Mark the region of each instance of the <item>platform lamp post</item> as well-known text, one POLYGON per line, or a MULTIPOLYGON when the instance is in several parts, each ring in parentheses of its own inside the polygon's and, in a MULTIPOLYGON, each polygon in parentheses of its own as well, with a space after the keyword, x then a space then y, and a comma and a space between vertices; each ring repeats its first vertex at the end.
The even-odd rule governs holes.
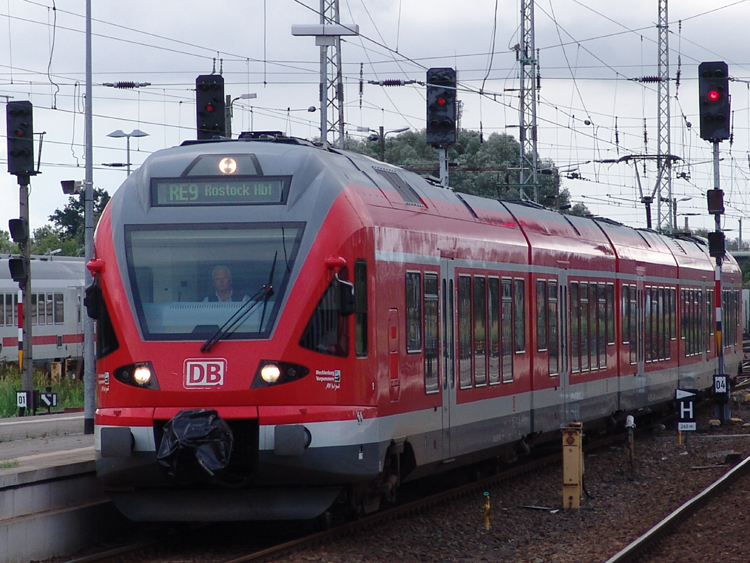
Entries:
POLYGON ((232 138, 232 129, 233 107, 233 103, 239 100, 256 99, 257 97, 257 93, 246 93, 234 98, 230 95, 226 95, 225 112, 225 125, 226 137, 230 139, 232 138))
POLYGON ((138 138, 150 135, 138 129, 134 129, 131 133, 125 133, 119 129, 112 132, 107 135, 108 137, 117 138, 126 138, 126 163, 127 175, 129 176, 131 172, 130 145, 130 137, 136 137, 138 138))
POLYGON ((373 134, 367 139, 372 140, 378 140, 379 144, 379 160, 384 163, 385 159, 385 139, 388 134, 405 132, 411 128, 407 126, 396 129, 385 131, 383 126, 381 126, 376 130, 366 127, 357 126, 357 132, 372 132, 373 134))

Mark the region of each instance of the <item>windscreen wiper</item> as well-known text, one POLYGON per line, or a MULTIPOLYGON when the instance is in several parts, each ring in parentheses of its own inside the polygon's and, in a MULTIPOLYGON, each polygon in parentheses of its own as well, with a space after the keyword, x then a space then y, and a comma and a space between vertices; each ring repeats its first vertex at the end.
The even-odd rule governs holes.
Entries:
MULTIPOLYGON (((270 273, 268 283, 263 285, 249 300, 244 302, 240 308, 201 346, 201 352, 209 352, 213 346, 221 340, 232 334, 239 327, 246 316, 256 308, 261 302, 264 303, 263 312, 264 318, 267 302, 274 293, 272 282, 278 253, 276 252, 270 273)), ((262 327, 263 317, 258 328, 262 327)))

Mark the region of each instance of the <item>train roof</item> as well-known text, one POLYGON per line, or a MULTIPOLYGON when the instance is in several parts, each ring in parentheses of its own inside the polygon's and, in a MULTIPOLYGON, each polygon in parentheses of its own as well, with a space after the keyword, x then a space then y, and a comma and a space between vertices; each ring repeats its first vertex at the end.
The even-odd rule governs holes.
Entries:
MULTIPOLYGON (((376 223, 386 217, 377 209, 409 211, 408 219, 398 224, 406 228, 417 228, 426 224, 435 229, 434 217, 439 217, 442 225, 450 225, 454 235, 478 233, 482 224, 507 229, 501 239, 520 245, 525 237, 532 247, 550 248, 563 261, 567 255, 583 255, 670 267, 684 267, 704 271, 711 262, 701 241, 694 239, 677 240, 651 231, 634 229, 606 219, 571 216, 532 204, 497 200, 461 193, 439 186, 414 173, 363 155, 331 148, 325 149, 303 140, 285 137, 278 133, 242 134, 239 140, 219 139, 204 141, 189 141, 180 146, 154 152, 122 186, 134 186, 139 207, 147 212, 151 204, 150 178, 187 177, 194 175, 217 175, 215 164, 220 156, 232 156, 238 163, 237 174, 292 177, 286 208, 296 208, 319 221, 327 208, 346 187, 355 187, 365 205, 357 209, 364 223, 376 223)), ((246 210, 223 207, 222 220, 227 222, 247 220, 246 210)), ((132 215, 134 198, 122 203, 114 196, 112 204, 125 206, 117 223, 132 215)), ((724 262, 731 272, 736 269, 736 264, 729 255, 724 262)), ((197 222, 203 220, 203 210, 195 208, 192 212, 197 222)), ((160 221, 161 211, 150 218, 143 216, 145 222, 160 221)))
MULTIPOLYGON (((85 277, 85 258, 79 257, 57 256, 42 255, 38 256, 32 256, 30 263, 32 284, 35 279, 44 280, 63 280, 74 281, 76 285, 83 285, 85 277)), ((13 257, 18 257, 17 255, 5 254, 0 254, 0 280, 12 282, 8 265, 8 260, 13 257)))

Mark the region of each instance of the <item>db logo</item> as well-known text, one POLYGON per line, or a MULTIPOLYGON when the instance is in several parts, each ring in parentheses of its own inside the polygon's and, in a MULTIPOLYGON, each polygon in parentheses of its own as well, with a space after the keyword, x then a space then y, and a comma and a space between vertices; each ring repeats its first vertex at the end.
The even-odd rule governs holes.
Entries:
POLYGON ((227 360, 221 359, 204 360, 198 359, 187 359, 184 364, 185 368, 185 388, 206 388, 223 386, 227 360))

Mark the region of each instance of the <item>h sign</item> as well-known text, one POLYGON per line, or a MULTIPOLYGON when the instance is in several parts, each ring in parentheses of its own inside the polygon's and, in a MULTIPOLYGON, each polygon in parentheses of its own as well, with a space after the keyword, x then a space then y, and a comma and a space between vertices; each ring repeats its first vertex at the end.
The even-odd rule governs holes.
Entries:
POLYGON ((184 384, 186 388, 210 388, 223 386, 227 363, 225 359, 212 359, 208 360, 200 359, 186 359, 184 365, 184 384))
POLYGON ((694 401, 698 394, 693 390, 689 390, 677 389, 675 393, 675 398, 678 402, 678 431, 695 431, 697 427, 695 420, 694 401))

